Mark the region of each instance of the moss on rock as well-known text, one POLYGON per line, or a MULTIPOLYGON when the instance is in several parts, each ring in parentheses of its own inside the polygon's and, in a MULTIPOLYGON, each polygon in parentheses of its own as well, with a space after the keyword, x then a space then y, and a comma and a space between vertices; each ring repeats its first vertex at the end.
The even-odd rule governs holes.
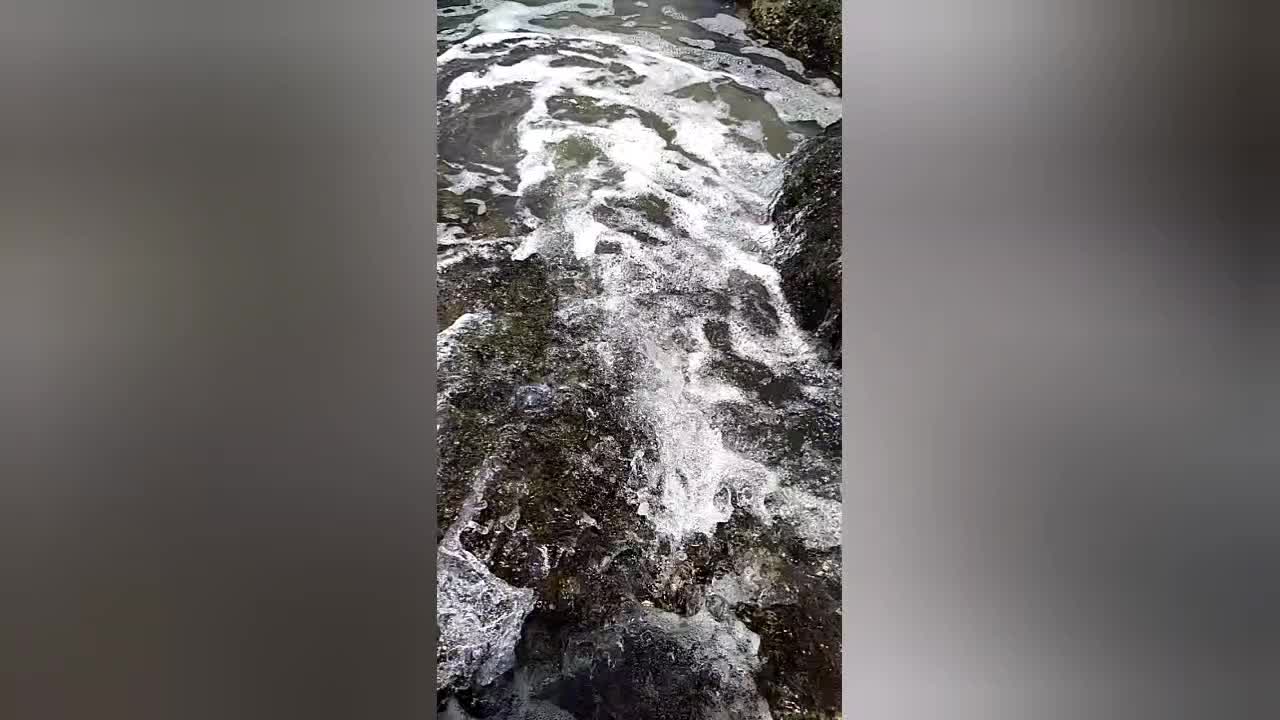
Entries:
POLYGON ((841 4, 838 0, 751 0, 749 15, 752 25, 767 37, 772 44, 784 53, 801 61, 807 69, 829 75, 839 84, 842 56, 841 4))

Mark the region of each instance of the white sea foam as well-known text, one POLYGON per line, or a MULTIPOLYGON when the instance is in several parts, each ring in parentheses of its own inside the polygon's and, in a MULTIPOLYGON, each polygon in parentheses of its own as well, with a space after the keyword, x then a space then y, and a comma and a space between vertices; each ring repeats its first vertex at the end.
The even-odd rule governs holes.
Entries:
MULTIPOLYGON (((626 37, 626 42, 641 47, 668 58, 690 60, 703 67, 717 67, 718 75, 731 78, 744 85, 764 92, 766 99, 775 109, 784 121, 797 121, 810 120, 826 125, 839 119, 842 111, 839 98, 830 96, 825 90, 825 86, 816 87, 812 84, 800 82, 776 70, 731 53, 676 44, 652 32, 640 31, 626 37)), ((601 37, 601 33, 573 28, 566 28, 556 32, 568 36, 601 37)))
POLYGON ((680 37, 680 41, 689 46, 704 49, 713 49, 716 44, 714 40, 708 39, 698 39, 686 37, 680 37))
POLYGON ((747 24, 736 17, 724 14, 718 14, 712 17, 694 19, 694 23, 712 32, 743 42, 751 42, 745 33, 747 24))
POLYGON ((452 184, 445 189, 455 194, 461 195, 469 191, 479 189, 486 190, 496 195, 516 195, 516 192, 507 188, 503 181, 510 181, 505 174, 498 172, 489 174, 466 170, 453 174, 444 175, 452 184))
POLYGON ((811 80, 811 85, 813 85, 818 92, 824 95, 838 98, 841 94, 839 87, 831 80, 827 78, 816 78, 811 80))
POLYGON ((688 21, 689 18, 671 5, 665 5, 661 7, 660 12, 665 16, 678 21, 688 21))

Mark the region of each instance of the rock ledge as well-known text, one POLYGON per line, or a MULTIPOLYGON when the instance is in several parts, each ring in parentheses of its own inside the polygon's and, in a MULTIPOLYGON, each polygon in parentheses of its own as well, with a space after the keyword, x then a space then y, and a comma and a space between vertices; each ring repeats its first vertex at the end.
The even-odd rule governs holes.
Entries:
POLYGON ((806 142, 787 159, 783 183, 773 203, 771 214, 778 240, 772 259, 781 276, 782 289, 801 328, 810 332, 825 345, 836 365, 841 366, 841 294, 842 280, 841 213, 842 162, 841 121, 837 121, 806 142))

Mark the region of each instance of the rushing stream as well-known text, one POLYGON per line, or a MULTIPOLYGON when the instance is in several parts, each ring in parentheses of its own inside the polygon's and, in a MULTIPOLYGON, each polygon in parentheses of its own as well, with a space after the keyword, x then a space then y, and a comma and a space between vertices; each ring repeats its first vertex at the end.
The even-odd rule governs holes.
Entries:
POLYGON ((840 701, 840 378, 792 318, 767 255, 774 239, 767 212, 788 153, 840 115, 836 87, 750 35, 735 6, 710 0, 513 2, 442 0, 438 5, 438 216, 439 694, 441 711, 457 718, 770 718, 835 716, 840 701))

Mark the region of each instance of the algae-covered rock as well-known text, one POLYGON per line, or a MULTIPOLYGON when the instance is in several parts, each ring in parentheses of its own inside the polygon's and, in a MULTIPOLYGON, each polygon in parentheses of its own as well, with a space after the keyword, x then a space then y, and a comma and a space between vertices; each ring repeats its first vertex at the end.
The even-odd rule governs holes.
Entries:
POLYGON ((837 0, 751 0, 749 16, 754 27, 769 38, 771 44, 786 54, 800 60, 808 69, 832 76, 838 85, 840 79, 842 31, 841 26, 841 3, 837 0))
POLYGON ((841 294, 842 272, 841 249, 841 190, 842 180, 841 121, 836 121, 819 135, 807 141, 787 160, 783 183, 772 207, 771 214, 778 236, 773 261, 781 276, 782 288, 799 325, 826 344, 836 365, 841 364, 841 294))

